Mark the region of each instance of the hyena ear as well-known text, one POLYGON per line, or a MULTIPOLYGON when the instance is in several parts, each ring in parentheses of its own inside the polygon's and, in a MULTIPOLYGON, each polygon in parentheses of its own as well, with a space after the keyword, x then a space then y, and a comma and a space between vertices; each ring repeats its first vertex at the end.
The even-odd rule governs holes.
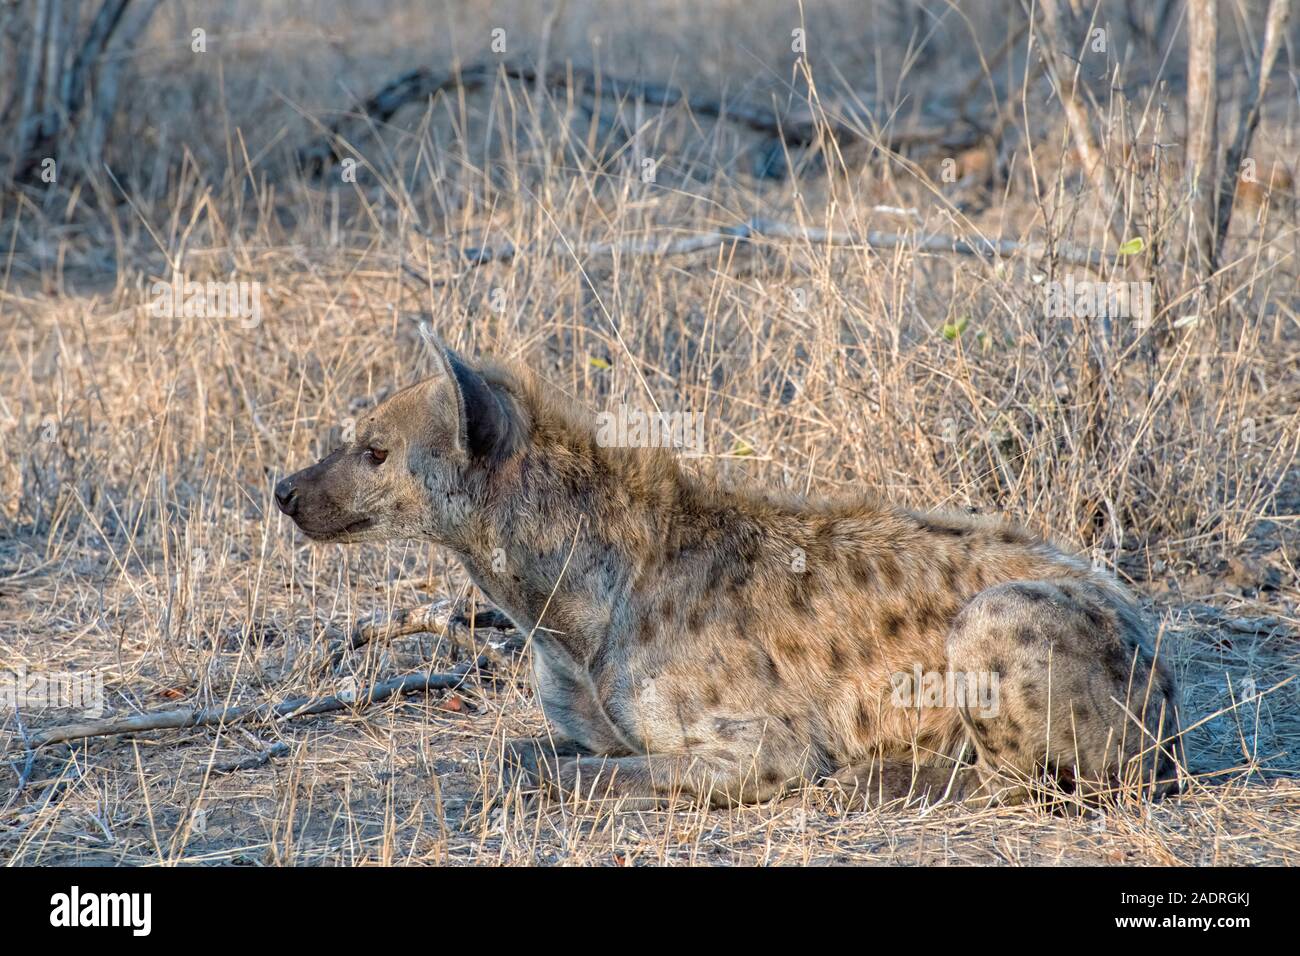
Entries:
POLYGON ((520 430, 507 400, 497 395, 480 374, 468 365, 453 349, 439 342, 435 349, 445 374, 451 384, 457 406, 458 428, 458 446, 470 456, 493 464, 509 456, 516 446, 520 430))

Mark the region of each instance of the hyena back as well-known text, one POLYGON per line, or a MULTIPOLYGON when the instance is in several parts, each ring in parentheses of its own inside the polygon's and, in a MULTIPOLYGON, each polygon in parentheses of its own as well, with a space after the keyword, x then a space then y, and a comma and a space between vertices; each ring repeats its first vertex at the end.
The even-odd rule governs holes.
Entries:
POLYGON ((1098 793, 1123 782, 1157 793, 1172 786, 1175 686, 1135 602, 1113 580, 1018 527, 982 517, 913 512, 867 498, 821 502, 722 487, 685 473, 667 450, 601 447, 592 422, 522 368, 491 363, 472 365, 450 350, 440 352, 443 373, 391 396, 358 424, 355 440, 276 486, 277 503, 313 540, 343 542, 422 538, 449 548, 482 591, 533 639, 536 688, 553 734, 510 746, 511 758, 556 791, 623 798, 632 806, 683 798, 724 804, 770 799, 803 781, 832 778, 869 800, 938 791, 1012 801, 1031 793, 1044 776, 1098 793), (945 675, 957 698, 924 703, 918 675, 945 675), (973 700, 974 681, 996 680, 996 701, 973 700))

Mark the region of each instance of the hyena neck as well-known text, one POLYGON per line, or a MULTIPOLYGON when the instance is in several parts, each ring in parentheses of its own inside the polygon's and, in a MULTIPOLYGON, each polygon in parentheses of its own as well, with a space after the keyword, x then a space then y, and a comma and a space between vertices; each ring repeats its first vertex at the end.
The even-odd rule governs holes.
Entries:
POLYGON ((472 539, 463 541, 457 552, 477 585, 521 627, 552 635, 577 659, 587 661, 608 635, 617 608, 641 572, 663 560, 663 553, 690 483, 668 451, 600 447, 593 432, 580 421, 539 418, 522 453, 499 469, 472 539))

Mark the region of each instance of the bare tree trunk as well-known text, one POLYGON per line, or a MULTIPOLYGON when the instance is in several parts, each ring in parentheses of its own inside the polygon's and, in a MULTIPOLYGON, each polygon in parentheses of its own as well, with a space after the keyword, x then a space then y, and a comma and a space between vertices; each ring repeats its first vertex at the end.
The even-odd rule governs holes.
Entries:
POLYGON ((84 160, 88 169, 98 168, 100 148, 116 107, 118 82, 124 60, 120 57, 143 31, 159 4, 159 0, 146 0, 132 5, 132 0, 102 0, 82 38, 78 6, 57 0, 41 0, 32 18, 32 53, 26 69, 9 178, 17 181, 27 176, 46 159, 55 156, 84 160))
POLYGON ((103 54, 128 5, 129 0, 105 0, 93 20, 88 34, 77 55, 71 68, 66 74, 65 86, 62 94, 65 111, 70 116, 81 109, 89 75, 103 54))
MULTIPOLYGON (((99 62, 98 70, 92 66, 87 71, 91 93, 89 100, 90 115, 86 119, 86 130, 83 140, 83 157, 87 170, 98 170, 103 162, 103 146, 116 111, 120 76, 126 61, 125 53, 134 47, 138 39, 147 27, 161 0, 144 0, 133 8, 131 15, 125 18, 119 16, 115 22, 121 25, 114 31, 110 28, 93 62, 99 62)), ((121 6, 125 7, 128 0, 120 0, 121 6)))
POLYGON ((1210 270, 1217 268, 1231 217, 1239 172, 1258 124, 1263 100, 1267 87, 1269 75, 1275 63, 1289 11, 1289 0, 1270 0, 1260 59, 1234 139, 1227 153, 1218 193, 1214 235, 1210 255, 1210 270))
POLYGON ((33 38, 27 72, 24 83, 19 116, 17 149, 15 153, 16 161, 22 163, 30 150, 30 145, 36 135, 38 124, 34 115, 38 87, 45 47, 45 36, 50 10, 49 0, 39 0, 35 16, 33 38))
POLYGON ((1197 273, 1207 279, 1213 270, 1216 204, 1214 187, 1217 152, 1217 82, 1215 58, 1217 39, 1217 0, 1188 0, 1187 140, 1185 162, 1186 185, 1191 194, 1190 211, 1190 241, 1198 258, 1197 273))
POLYGON ((1061 19, 1056 0, 1037 0, 1043 15, 1043 25, 1046 42, 1042 44, 1043 54, 1050 78, 1057 90, 1075 148, 1089 181, 1097 192, 1109 220, 1113 212, 1112 201, 1115 195, 1103 156, 1094 142, 1087 114, 1076 92, 1076 88, 1080 67, 1076 64, 1071 73, 1065 64, 1065 58, 1061 56, 1061 19))
POLYGON ((44 139, 57 130, 59 123, 59 101, 58 94, 63 56, 63 51, 60 43, 62 20, 61 0, 51 0, 47 29, 47 50, 45 58, 45 80, 42 101, 42 112, 41 135, 44 139))

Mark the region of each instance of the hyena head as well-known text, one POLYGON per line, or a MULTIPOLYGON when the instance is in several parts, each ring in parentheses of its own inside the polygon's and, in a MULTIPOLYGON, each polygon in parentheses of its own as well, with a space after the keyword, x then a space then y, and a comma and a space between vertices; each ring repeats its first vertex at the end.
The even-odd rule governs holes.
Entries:
POLYGON ((394 394, 357 423, 354 438, 322 460, 281 480, 274 489, 277 505, 311 540, 343 543, 419 538, 455 546, 465 537, 475 512, 484 504, 490 472, 517 451, 523 442, 523 428, 516 400, 499 384, 494 384, 448 348, 437 349, 442 373, 394 394))

